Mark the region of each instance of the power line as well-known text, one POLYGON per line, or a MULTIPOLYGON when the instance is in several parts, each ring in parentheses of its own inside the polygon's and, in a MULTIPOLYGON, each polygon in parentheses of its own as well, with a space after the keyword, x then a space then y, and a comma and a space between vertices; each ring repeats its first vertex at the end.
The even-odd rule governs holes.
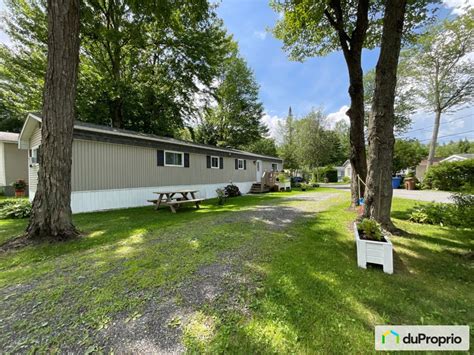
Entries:
MULTIPOLYGON (((455 119, 448 121, 441 122, 440 125, 457 121, 468 117, 472 117, 474 115, 468 115, 460 117, 459 117, 455 119)), ((434 126, 434 124, 431 125, 423 128, 416 129, 409 131, 408 131, 403 134, 406 134, 418 131, 430 131, 427 129, 434 126)))
MULTIPOLYGON (((439 139, 452 136, 456 136, 461 135, 467 133, 474 132, 474 130, 470 130, 468 131, 461 132, 459 133, 446 135, 438 137, 438 139, 439 139)), ((420 142, 427 141, 431 140, 431 138, 426 139, 420 140, 420 142)))

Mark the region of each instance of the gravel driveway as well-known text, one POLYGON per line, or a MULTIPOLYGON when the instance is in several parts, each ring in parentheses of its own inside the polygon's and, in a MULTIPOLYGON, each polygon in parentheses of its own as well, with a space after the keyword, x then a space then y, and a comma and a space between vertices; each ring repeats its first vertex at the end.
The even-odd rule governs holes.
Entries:
MULTIPOLYGON (((392 192, 394 197, 416 200, 421 201, 448 203, 454 203, 449 197, 453 194, 451 192, 431 190, 412 190, 396 189, 392 192)), ((346 191, 350 191, 350 185, 332 184, 321 184, 322 187, 326 187, 333 188, 346 191)))
MULTIPOLYGON (((35 319, 35 299, 18 306, 15 294, 33 290, 38 284, 34 283, 0 289, 0 299, 2 303, 0 310, 0 335, 0 347, 4 353, 24 352, 27 347, 21 346, 32 341, 40 344, 46 340, 26 331, 15 331, 12 326, 19 313, 24 322, 32 323, 51 322, 52 332, 64 334, 64 342, 60 344, 57 350, 64 353, 83 353, 91 351, 113 352, 117 354, 129 354, 136 353, 153 354, 162 353, 173 354, 186 352, 186 345, 183 341, 186 331, 192 328, 194 323, 206 326, 206 319, 202 319, 201 309, 217 309, 225 311, 237 311, 243 314, 250 314, 249 305, 240 298, 241 292, 255 293, 256 286, 254 280, 255 275, 246 270, 243 265, 265 256, 259 247, 271 241, 261 243, 261 239, 281 235, 296 221, 314 217, 316 213, 324 210, 331 204, 330 199, 337 196, 337 191, 295 195, 264 201, 243 210, 222 214, 210 214, 200 219, 200 223, 185 235, 181 229, 165 229, 156 234, 148 234, 145 248, 153 248, 153 244, 174 238, 187 238, 193 234, 202 235, 212 229, 226 225, 234 230, 246 228, 254 231, 233 247, 219 254, 216 259, 209 263, 205 263, 177 284, 157 286, 146 289, 128 290, 127 297, 147 299, 140 312, 131 313, 127 311, 114 314, 107 326, 99 330, 84 328, 79 321, 73 333, 96 345, 88 348, 82 343, 66 339, 66 334, 70 334, 68 322, 61 318, 61 312, 58 312, 58 319, 41 320, 35 319)), ((99 288, 102 281, 107 282, 126 270, 124 264, 103 275, 104 279, 98 278, 96 284, 99 288)), ((140 258, 139 254, 123 260, 125 264, 133 258, 140 258)), ((53 278, 58 275, 50 274, 47 278, 53 278)), ((285 238, 298 238, 287 234, 285 238)), ((67 303, 67 296, 60 299, 67 303)))

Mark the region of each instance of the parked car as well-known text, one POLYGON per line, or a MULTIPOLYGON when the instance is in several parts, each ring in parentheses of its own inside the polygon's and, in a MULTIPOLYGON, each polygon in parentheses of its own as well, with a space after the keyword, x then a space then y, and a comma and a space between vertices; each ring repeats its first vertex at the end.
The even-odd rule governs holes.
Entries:
POLYGON ((304 182, 304 179, 301 177, 296 176, 298 177, 293 177, 291 178, 291 182, 295 184, 298 183, 300 183, 304 182))

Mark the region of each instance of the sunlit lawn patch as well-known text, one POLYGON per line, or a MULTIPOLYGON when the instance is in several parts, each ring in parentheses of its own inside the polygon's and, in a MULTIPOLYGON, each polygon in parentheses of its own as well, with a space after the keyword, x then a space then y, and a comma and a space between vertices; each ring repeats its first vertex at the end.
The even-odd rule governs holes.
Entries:
MULTIPOLYGON (((396 224, 411 234, 392 239, 396 253, 394 275, 387 275, 377 269, 357 269, 353 236, 349 229, 354 213, 347 210, 347 195, 334 190, 316 189, 314 195, 330 191, 337 193, 335 198, 318 204, 319 213, 295 219, 293 223, 276 228, 259 220, 233 221, 234 216, 254 209, 257 204, 270 204, 280 208, 309 202, 281 200, 281 196, 296 196, 301 192, 279 193, 230 199, 225 206, 217 206, 216 201, 206 202, 201 210, 184 209, 173 215, 167 209, 157 212, 151 207, 75 215, 75 223, 85 234, 79 240, 55 244, 41 244, 0 255, 0 288, 3 305, 0 315, 0 345, 9 345, 11 350, 55 350, 71 344, 83 350, 96 345, 95 335, 108 327, 122 314, 128 325, 143 317, 148 303, 177 288, 195 277, 195 272, 204 266, 214 264, 227 253, 243 249, 248 251, 238 261, 239 271, 248 283, 228 285, 229 291, 214 302, 197 305, 189 317, 174 317, 166 327, 183 329, 183 341, 190 351, 229 352, 306 352, 361 353, 373 350, 373 325, 378 324, 472 324, 474 298, 472 294, 472 260, 463 256, 472 247, 473 231, 420 225, 397 219, 396 224), (238 303, 228 308, 227 297, 238 303)), ((2 220, 0 224, 0 239, 4 241, 22 232, 27 222, 23 220, 2 220)), ((394 217, 404 218, 415 201, 395 200, 394 217)), ((176 304, 182 303, 178 292, 176 304)))

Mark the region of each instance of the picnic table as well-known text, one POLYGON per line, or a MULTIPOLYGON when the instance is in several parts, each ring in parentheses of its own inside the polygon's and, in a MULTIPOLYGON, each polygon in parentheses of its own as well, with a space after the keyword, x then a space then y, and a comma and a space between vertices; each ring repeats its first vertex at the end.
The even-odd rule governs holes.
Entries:
POLYGON ((205 199, 201 198, 196 198, 197 190, 180 190, 176 191, 170 191, 154 192, 154 194, 158 194, 158 199, 149 200, 147 201, 156 204, 156 210, 158 210, 161 205, 165 205, 169 206, 172 212, 176 214, 176 210, 180 208, 183 204, 190 203, 195 203, 196 208, 200 209, 200 203, 205 199))

